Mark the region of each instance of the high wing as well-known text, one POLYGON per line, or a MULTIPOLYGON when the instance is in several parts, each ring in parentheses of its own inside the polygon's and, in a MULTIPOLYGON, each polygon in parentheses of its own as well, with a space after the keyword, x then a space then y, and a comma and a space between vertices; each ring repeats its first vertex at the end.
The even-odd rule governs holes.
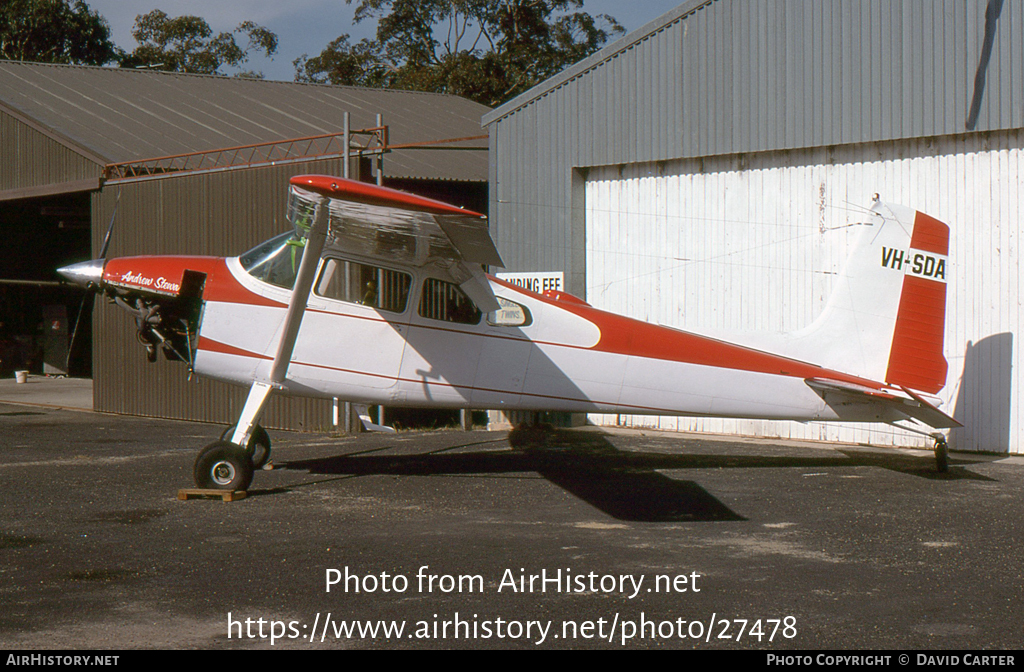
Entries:
POLYGON ((377 429, 359 404, 401 402, 414 406, 593 413, 628 413, 777 420, 883 422, 935 438, 938 470, 946 470, 948 449, 941 429, 961 425, 939 408, 936 396, 949 377, 944 348, 947 276, 950 272, 948 225, 920 212, 876 200, 822 313, 811 325, 774 341, 738 343, 651 324, 601 310, 564 294, 536 294, 485 275, 484 266, 503 266, 481 214, 425 198, 337 177, 306 175, 290 179, 287 216, 294 229, 237 258, 136 257, 88 262, 61 271, 81 285, 101 289, 135 317, 141 339, 153 353, 158 346, 192 364, 196 373, 251 386, 236 425, 198 455, 194 468, 197 486, 245 489, 255 466, 269 457, 269 440, 257 422, 272 393, 329 396, 352 403, 368 428, 377 429), (378 305, 376 292, 381 288, 396 301, 378 305), (333 283, 346 286, 344 296, 331 293, 333 283))
POLYGON ((500 308, 480 264, 504 265, 487 232, 486 216, 419 196, 343 178, 317 175, 302 175, 291 178, 287 215, 304 247, 273 363, 267 380, 254 380, 230 440, 235 445, 246 446, 271 392, 285 381, 320 258, 335 252, 403 266, 430 267, 460 286, 482 311, 494 311, 500 308))
POLYGON ((432 266, 461 288, 485 312, 500 309, 481 265, 505 266, 488 233, 486 216, 441 202, 370 184, 328 176, 304 175, 291 178, 288 217, 301 236, 312 225, 317 207, 322 203, 328 208, 328 228, 322 255, 341 252, 371 260, 412 267, 432 266))

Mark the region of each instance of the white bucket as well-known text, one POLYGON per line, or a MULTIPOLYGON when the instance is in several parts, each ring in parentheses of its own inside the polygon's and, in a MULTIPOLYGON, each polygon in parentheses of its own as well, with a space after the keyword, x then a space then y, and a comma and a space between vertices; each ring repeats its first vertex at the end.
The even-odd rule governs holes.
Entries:
POLYGON ((27 370, 20 370, 15 372, 15 376, 17 384, 25 383, 27 382, 28 372, 27 370))

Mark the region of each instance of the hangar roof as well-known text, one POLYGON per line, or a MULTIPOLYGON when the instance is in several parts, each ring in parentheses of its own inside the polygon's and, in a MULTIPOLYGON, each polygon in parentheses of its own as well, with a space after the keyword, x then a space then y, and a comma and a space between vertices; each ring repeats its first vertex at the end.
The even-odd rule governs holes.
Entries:
MULTIPOLYGON (((374 127, 377 113, 383 114, 391 145, 406 145, 482 135, 480 119, 490 108, 453 95, 284 82, 142 70, 0 61, 0 109, 40 127, 56 140, 99 164, 115 163, 340 132, 343 112, 350 112, 352 129, 374 127)), ((398 149, 386 156, 386 173, 393 177, 487 181, 487 138, 426 149, 398 149)))
POLYGON ((741 0, 686 0, 677 7, 483 116, 483 125, 491 127, 533 107, 524 124, 555 126, 560 109, 571 105, 581 137, 599 137, 603 148, 621 143, 626 151, 584 158, 576 165, 609 165, 624 162, 768 151, 1024 128, 1024 6, 993 0, 945 0, 941 3, 909 0, 781 2, 741 0))

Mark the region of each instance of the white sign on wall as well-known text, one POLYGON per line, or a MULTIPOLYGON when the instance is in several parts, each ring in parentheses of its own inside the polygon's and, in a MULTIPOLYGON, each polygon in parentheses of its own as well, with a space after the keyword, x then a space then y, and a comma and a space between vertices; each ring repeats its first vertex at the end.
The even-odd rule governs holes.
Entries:
POLYGON ((531 291, 542 294, 546 291, 564 291, 564 272, 526 272, 524 273, 500 273, 494 274, 497 278, 531 291))

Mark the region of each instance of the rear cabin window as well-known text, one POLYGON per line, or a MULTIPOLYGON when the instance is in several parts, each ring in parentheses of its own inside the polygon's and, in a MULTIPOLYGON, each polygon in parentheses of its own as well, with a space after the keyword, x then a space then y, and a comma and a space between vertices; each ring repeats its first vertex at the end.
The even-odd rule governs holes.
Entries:
POLYGON ((418 312, 420 316, 430 319, 453 323, 474 325, 479 323, 481 318, 481 312, 459 287, 451 283, 432 278, 427 278, 424 283, 418 312))
POLYGON ((494 311, 487 314, 487 323, 492 326, 511 327, 522 327, 532 325, 532 316, 530 312, 526 307, 522 305, 501 297, 495 297, 500 307, 499 311, 494 311))
POLYGON ((412 282, 411 276, 405 273, 345 260, 327 259, 324 263, 315 291, 321 297, 359 304, 385 311, 399 313, 404 312, 407 304, 412 282))

